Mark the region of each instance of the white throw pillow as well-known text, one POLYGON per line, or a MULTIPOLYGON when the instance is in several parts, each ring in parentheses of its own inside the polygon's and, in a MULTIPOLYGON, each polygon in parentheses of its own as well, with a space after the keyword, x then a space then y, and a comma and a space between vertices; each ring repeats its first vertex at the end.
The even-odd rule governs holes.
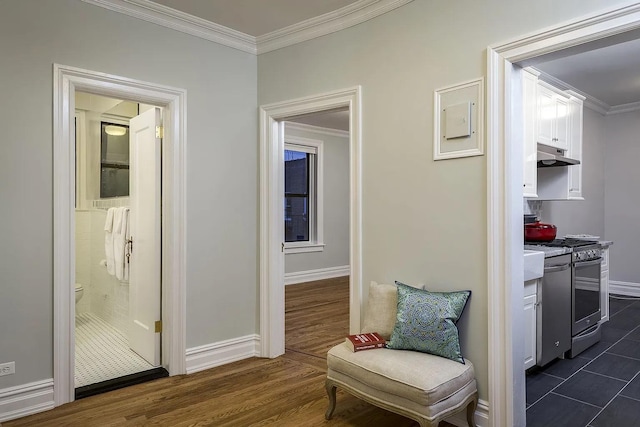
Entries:
POLYGON ((363 328, 361 332, 365 333, 372 332, 378 332, 384 339, 389 340, 394 328, 396 322, 397 306, 397 285, 379 284, 375 282, 371 282, 369 289, 369 293, 367 307, 365 312, 363 328))

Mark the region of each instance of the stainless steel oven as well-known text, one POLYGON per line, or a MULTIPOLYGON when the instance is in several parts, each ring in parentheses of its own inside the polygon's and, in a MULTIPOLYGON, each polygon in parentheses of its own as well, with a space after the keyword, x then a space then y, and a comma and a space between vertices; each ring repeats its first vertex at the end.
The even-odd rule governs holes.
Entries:
POLYGON ((592 245, 574 248, 572 256, 572 348, 568 355, 571 359, 600 340, 601 336, 600 326, 601 312, 600 302, 601 276, 602 250, 600 244, 590 244, 592 245))
POLYGON ((563 340, 556 335, 566 330, 570 337, 571 343, 565 357, 573 358, 601 340, 600 322, 601 316, 600 302, 602 249, 598 242, 573 239, 559 239, 549 242, 536 243, 549 248, 562 248, 561 252, 566 254, 545 259, 545 270, 542 289, 542 302, 538 311, 548 322, 545 328, 538 319, 539 333, 550 336, 549 340, 543 336, 538 337, 538 364, 543 364, 558 356, 563 340), (555 295, 549 298, 552 288, 554 293, 561 289, 567 289, 566 299, 555 295), (560 305, 566 317, 560 317, 560 312, 550 309, 549 305, 560 305), (568 266, 564 274, 560 274, 560 264, 568 266), (558 332, 551 332, 554 328, 558 328, 558 332))
POLYGON ((573 318, 572 333, 574 336, 589 328, 599 321, 601 317, 600 301, 601 273, 601 265, 602 259, 600 246, 580 248, 573 253, 572 273, 573 281, 572 311, 574 314, 573 318))

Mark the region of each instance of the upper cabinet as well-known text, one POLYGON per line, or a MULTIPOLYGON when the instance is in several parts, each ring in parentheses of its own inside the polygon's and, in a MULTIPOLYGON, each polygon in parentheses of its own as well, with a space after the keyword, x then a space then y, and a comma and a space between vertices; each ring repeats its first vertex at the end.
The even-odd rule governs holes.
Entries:
POLYGON ((522 74, 524 115, 523 120, 523 129, 524 133, 523 138, 524 143, 523 150, 524 159, 523 178, 523 196, 529 198, 537 198, 537 136, 538 132, 537 119, 538 110, 537 105, 538 76, 525 69, 522 74))
POLYGON ((568 99, 566 100, 567 134, 567 148, 564 152, 564 156, 580 161, 579 165, 551 167, 539 167, 537 170, 537 189, 538 199, 543 200, 583 200, 582 193, 582 139, 583 117, 583 99, 580 95, 567 91, 568 99))
POLYGON ((539 81, 538 92, 538 137, 537 142, 549 146, 565 150, 569 149, 569 97, 561 91, 542 81, 539 81))
POLYGON ((523 108, 523 197, 544 200, 582 200, 582 153, 583 97, 571 91, 562 91, 539 79, 535 70, 525 68, 522 74, 523 108), (538 164, 538 152, 539 144, 552 148, 563 156, 580 161, 579 165, 543 167, 538 164))

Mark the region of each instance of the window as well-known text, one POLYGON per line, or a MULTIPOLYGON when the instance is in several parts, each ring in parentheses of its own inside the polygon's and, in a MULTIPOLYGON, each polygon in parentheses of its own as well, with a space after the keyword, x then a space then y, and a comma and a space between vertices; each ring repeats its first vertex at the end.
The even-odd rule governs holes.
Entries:
POLYGON ((322 141, 300 138, 288 137, 285 142, 284 163, 284 224, 285 252, 289 253, 323 251, 322 229, 322 141))
POLYGON ((101 147, 100 198, 109 198, 114 197, 129 196, 129 126, 105 122, 101 122, 101 147))

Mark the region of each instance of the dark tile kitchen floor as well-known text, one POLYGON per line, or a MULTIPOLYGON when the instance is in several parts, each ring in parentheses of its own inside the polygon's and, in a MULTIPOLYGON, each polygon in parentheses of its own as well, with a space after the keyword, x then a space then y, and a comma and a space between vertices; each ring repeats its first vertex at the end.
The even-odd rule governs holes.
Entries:
POLYGON ((640 300, 624 300, 611 296, 610 301, 610 320, 603 324, 601 341, 573 359, 559 359, 542 368, 534 368, 527 373, 526 380, 527 427, 617 427, 640 426, 640 300))

